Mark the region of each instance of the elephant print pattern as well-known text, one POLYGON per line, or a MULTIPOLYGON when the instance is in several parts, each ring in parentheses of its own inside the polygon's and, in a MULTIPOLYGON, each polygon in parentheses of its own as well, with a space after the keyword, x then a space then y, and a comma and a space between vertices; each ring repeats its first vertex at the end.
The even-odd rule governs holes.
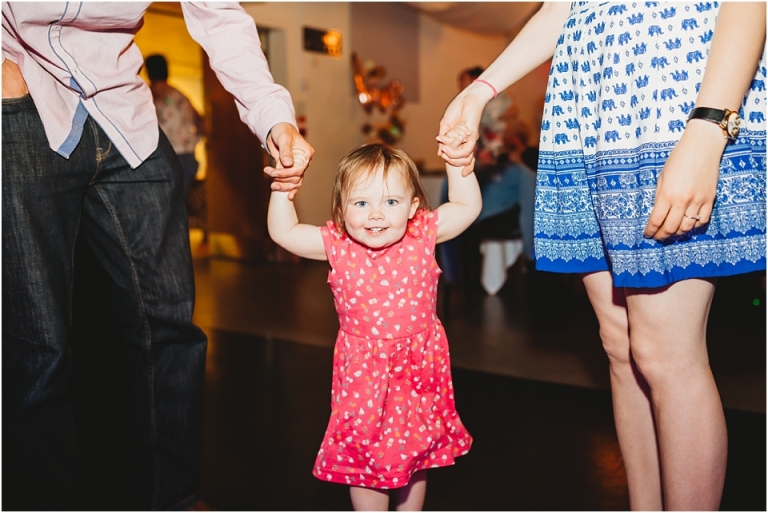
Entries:
POLYGON ((409 224, 406 234, 400 242, 380 250, 372 250, 339 233, 331 221, 321 230, 330 266, 328 282, 333 292, 340 328, 335 345, 330 420, 312 472, 319 479, 348 485, 382 489, 406 486, 414 472, 428 468, 452 465, 455 458, 469 451, 472 439, 459 418, 455 405, 447 340, 443 327, 436 315, 436 294, 440 270, 434 257, 438 213, 419 210, 409 224))
POLYGON ((766 105, 766 66, 765 51, 740 110, 743 121, 740 137, 727 145, 721 165, 717 194, 710 224, 662 243, 642 236, 653 206, 657 178, 684 129, 702 81, 720 3, 710 1, 697 3, 657 2, 608 3, 574 2, 555 50, 545 100, 536 191, 535 252, 539 270, 580 273, 611 270, 616 287, 660 287, 682 279, 738 274, 765 269, 766 105))

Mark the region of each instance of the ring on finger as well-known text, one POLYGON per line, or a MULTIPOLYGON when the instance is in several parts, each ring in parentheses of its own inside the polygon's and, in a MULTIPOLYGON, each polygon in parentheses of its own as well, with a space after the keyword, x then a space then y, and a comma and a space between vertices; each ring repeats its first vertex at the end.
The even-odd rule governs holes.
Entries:
POLYGON ((697 214, 693 216, 691 216, 684 214, 684 217, 690 219, 697 221, 699 221, 701 220, 701 216, 697 214))

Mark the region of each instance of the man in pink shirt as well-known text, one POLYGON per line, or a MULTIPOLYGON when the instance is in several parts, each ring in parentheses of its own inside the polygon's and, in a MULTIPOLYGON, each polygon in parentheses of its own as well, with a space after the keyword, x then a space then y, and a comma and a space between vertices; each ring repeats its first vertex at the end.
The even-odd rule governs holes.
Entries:
MULTIPOLYGON (((160 131, 150 89, 138 75, 143 57, 133 41, 149 3, 7 2, 2 3, 2 90, 3 418, 3 509, 49 510, 73 508, 77 456, 72 408, 67 389, 71 361, 66 339, 71 325, 72 259, 75 237, 80 230, 109 275, 130 363, 136 454, 143 471, 136 477, 142 509, 184 509, 198 500, 199 482, 198 464, 201 405, 207 338, 191 321, 194 299, 194 287, 181 173, 170 143, 160 131)), ((290 94, 272 80, 252 18, 236 3, 180 3, 190 35, 203 47, 220 81, 234 96, 241 117, 278 162, 273 189, 296 191, 314 150, 298 133, 290 94)))

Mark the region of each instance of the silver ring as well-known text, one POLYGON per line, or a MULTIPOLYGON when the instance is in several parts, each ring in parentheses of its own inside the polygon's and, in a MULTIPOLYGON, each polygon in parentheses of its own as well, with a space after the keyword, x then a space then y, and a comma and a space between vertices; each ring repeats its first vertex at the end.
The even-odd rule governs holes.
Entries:
POLYGON ((698 215, 693 216, 689 216, 684 214, 684 217, 697 221, 699 221, 701 220, 701 216, 697 214, 698 215))

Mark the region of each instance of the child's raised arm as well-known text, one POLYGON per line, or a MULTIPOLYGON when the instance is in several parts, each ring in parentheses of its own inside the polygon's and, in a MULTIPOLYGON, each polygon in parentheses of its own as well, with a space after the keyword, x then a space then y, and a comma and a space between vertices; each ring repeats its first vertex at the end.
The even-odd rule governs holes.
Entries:
POLYGON ((269 234, 273 241, 288 251, 300 257, 318 260, 327 260, 320 227, 307 224, 299 223, 293 200, 289 199, 288 192, 272 191, 270 197, 267 222, 269 234))
MULTIPOLYGON (((448 202, 441 205, 437 208, 438 218, 437 244, 456 237, 472 224, 478 216, 482 207, 482 200, 479 186, 474 172, 469 172, 467 176, 462 176, 462 172, 465 168, 452 166, 447 164, 446 169, 448 181, 448 202)), ((474 159, 469 165, 471 169, 474 165, 474 159)))

